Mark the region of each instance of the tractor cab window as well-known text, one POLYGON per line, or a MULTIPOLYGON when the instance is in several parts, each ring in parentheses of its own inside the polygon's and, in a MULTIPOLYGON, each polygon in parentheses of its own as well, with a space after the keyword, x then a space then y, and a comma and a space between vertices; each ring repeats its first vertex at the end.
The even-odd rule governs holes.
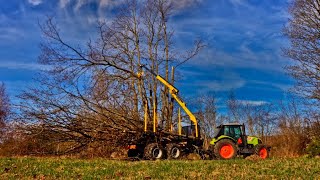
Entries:
POLYGON ((240 138, 242 133, 241 130, 240 126, 225 126, 224 129, 224 135, 230 136, 231 137, 235 139, 236 139, 240 138))
POLYGON ((229 126, 225 126, 224 129, 224 135, 229 136, 231 136, 230 129, 230 127, 229 126))
POLYGON ((235 127, 232 128, 234 128, 235 138, 236 139, 240 138, 242 134, 241 127, 239 126, 235 127))

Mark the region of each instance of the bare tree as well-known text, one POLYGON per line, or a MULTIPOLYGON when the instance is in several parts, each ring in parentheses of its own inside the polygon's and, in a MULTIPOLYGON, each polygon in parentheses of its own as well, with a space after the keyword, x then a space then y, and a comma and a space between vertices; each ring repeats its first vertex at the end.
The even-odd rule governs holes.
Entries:
POLYGON ((195 103, 194 103, 197 110, 197 118, 199 122, 200 127, 203 134, 208 138, 212 138, 214 134, 214 130, 217 126, 217 114, 216 99, 214 95, 215 94, 203 94, 205 95, 200 95, 195 101, 195 103))
POLYGON ((295 64, 288 67, 288 70, 297 81, 296 91, 309 98, 314 99, 318 101, 320 100, 320 43, 319 45, 320 37, 320 1, 316 0, 294 0, 289 10, 291 17, 288 24, 284 30, 284 34, 288 37, 291 42, 291 46, 284 50, 285 55, 293 60, 294 60, 295 64))
POLYGON ((274 112, 276 107, 271 103, 253 104, 249 101, 243 101, 236 99, 235 95, 233 91, 231 91, 227 103, 229 114, 229 121, 243 123, 245 123, 248 131, 247 132, 252 135, 256 135, 262 138, 266 141, 268 136, 270 136, 274 131, 276 127, 276 122, 277 120, 274 112))
POLYGON ((173 104, 170 100, 169 91, 157 82, 154 76, 148 74, 141 78, 136 74, 141 71, 140 65, 144 64, 156 73, 164 75, 166 80, 174 82, 174 72, 170 72, 170 66, 177 66, 186 62, 196 55, 203 46, 201 41, 197 41, 192 49, 181 56, 171 50, 175 46, 172 42, 173 33, 170 29, 168 23, 172 14, 176 10, 173 1, 161 0, 145 0, 141 1, 133 0, 128 0, 119 10, 115 19, 110 23, 98 22, 99 36, 95 42, 89 41, 86 46, 76 47, 69 44, 61 37, 58 26, 51 17, 40 27, 45 38, 41 46, 41 54, 39 58, 40 63, 53 67, 48 71, 44 71, 38 80, 41 85, 30 89, 21 95, 21 118, 30 128, 31 134, 43 133, 47 139, 59 143, 67 143, 71 144, 69 151, 73 151, 87 147, 91 142, 107 142, 111 145, 117 145, 117 143, 125 143, 123 132, 130 133, 142 132, 144 110, 146 109, 150 120, 154 111, 161 116, 159 123, 164 129, 169 130, 173 114, 173 104))
POLYGON ((236 98, 234 91, 232 90, 229 95, 227 102, 228 111, 229 115, 229 121, 236 122, 240 122, 240 116, 239 112, 240 108, 238 100, 236 98))
POLYGON ((279 111, 277 112, 278 126, 277 131, 275 134, 275 140, 273 145, 277 151, 276 153, 280 153, 285 156, 301 155, 303 152, 309 140, 308 139, 310 136, 310 132, 306 129, 311 123, 306 119, 306 115, 303 111, 303 106, 302 99, 295 96, 289 95, 287 99, 284 100, 279 103, 279 111))
POLYGON ((275 108, 273 104, 272 103, 268 103, 259 105, 253 105, 249 103, 245 103, 241 105, 241 111, 244 116, 243 118, 243 122, 247 124, 248 133, 254 135, 256 135, 262 138, 263 138, 264 142, 267 142, 267 138, 274 133, 277 126, 277 117, 275 113, 275 108))
POLYGON ((7 119, 9 115, 10 111, 10 104, 9 97, 6 91, 5 85, 4 83, 0 83, 0 132, 2 132, 2 129, 5 127, 7 119))

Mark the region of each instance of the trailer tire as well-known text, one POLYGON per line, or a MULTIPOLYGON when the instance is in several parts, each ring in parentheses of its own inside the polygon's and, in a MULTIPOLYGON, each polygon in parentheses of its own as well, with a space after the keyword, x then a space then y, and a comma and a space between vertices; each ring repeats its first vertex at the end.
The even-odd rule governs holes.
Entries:
POLYGON ((269 153, 268 149, 265 145, 261 144, 259 144, 254 147, 255 149, 254 154, 258 155, 259 157, 263 159, 267 159, 269 157, 269 153))
POLYGON ((213 149, 214 156, 218 159, 221 159, 226 160, 235 158, 237 154, 237 149, 234 142, 231 140, 227 139, 223 139, 219 141, 215 144, 215 145, 213 149))
POLYGON ((181 151, 180 146, 174 143, 170 143, 166 145, 167 157, 167 159, 179 159, 181 156, 181 151))
POLYGON ((144 158, 149 160, 153 160, 162 159, 164 157, 164 153, 162 148, 156 143, 153 143, 149 144, 145 147, 144 152, 144 158))

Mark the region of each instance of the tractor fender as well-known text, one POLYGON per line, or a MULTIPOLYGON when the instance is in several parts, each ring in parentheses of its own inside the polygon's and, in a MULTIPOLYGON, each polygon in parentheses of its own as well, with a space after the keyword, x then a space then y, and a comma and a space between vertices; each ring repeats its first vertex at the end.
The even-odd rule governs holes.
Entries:
POLYGON ((262 140, 260 138, 253 136, 248 136, 247 139, 247 143, 249 144, 253 144, 251 145, 255 146, 262 143, 262 140))
POLYGON ((213 138, 210 142, 210 145, 214 145, 219 141, 223 139, 229 139, 235 143, 237 142, 233 139, 233 138, 229 136, 222 135, 217 138, 213 138))

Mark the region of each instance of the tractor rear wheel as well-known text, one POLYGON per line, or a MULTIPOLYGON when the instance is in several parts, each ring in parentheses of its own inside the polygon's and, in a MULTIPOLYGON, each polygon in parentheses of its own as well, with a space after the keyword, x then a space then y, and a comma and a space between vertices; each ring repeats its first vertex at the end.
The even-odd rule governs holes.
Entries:
POLYGON ((266 146, 262 144, 259 144, 255 146, 255 154, 259 156, 260 158, 265 159, 269 157, 269 152, 266 146))
POLYGON ((162 159, 164 155, 163 149, 156 143, 152 143, 150 144, 149 144, 145 147, 144 152, 144 158, 147 159, 151 160, 162 159))
POLYGON ((167 144, 166 148, 167 154, 167 158, 170 159, 179 159, 181 156, 181 150, 179 146, 180 145, 178 145, 174 143, 170 143, 168 144, 167 144))
POLYGON ((223 139, 219 141, 215 144, 213 151, 214 152, 214 156, 218 159, 225 159, 223 160, 231 159, 235 158, 237 154, 237 150, 236 146, 234 142, 228 139, 223 139))

